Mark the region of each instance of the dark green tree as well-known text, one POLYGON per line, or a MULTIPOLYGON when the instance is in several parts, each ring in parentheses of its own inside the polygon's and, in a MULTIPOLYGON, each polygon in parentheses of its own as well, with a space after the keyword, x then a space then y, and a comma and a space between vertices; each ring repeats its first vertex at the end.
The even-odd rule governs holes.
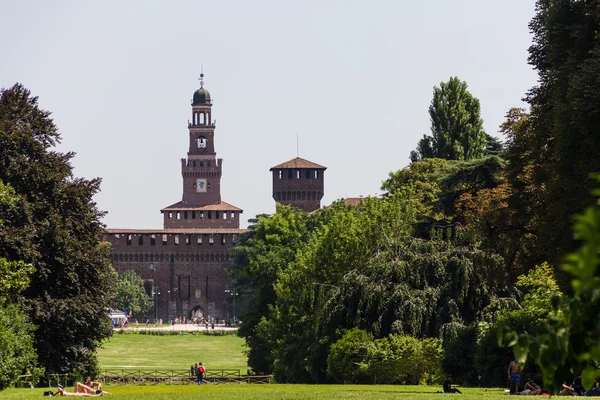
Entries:
POLYGON ((112 304, 115 274, 110 262, 108 245, 100 241, 105 230, 100 218, 105 214, 97 209, 93 196, 99 191, 100 179, 88 180, 74 177, 70 161, 74 154, 57 152, 53 147, 61 138, 49 112, 39 109, 37 98, 21 85, 17 84, 0 92, 0 180, 11 185, 30 213, 29 219, 18 215, 13 219, 4 218, 8 227, 0 241, 0 256, 10 261, 23 261, 36 269, 23 293, 25 309, 36 327, 34 341, 39 363, 50 372, 63 372, 93 367, 95 350, 112 331, 108 314, 112 304))
POLYGON ((121 310, 128 311, 137 315, 147 312, 152 306, 152 302, 149 297, 144 288, 143 281, 141 277, 133 270, 128 270, 119 275, 117 283, 114 302, 116 307, 121 310))
MULTIPOLYGON (((593 183, 589 178, 590 173, 600 171, 600 96, 600 60, 600 43, 597 32, 600 28, 600 9, 596 1, 538 0, 536 4, 536 14, 530 24, 533 42, 529 50, 529 63, 537 70, 539 85, 531 89, 526 98, 531 108, 529 135, 520 138, 517 151, 512 150, 513 158, 533 159, 535 168, 531 173, 534 183, 542 189, 542 202, 538 213, 529 214, 530 220, 535 222, 536 228, 535 232, 542 247, 540 251, 544 258, 558 267, 562 255, 577 247, 570 231, 573 215, 582 211, 594 201, 590 194, 593 183)), ((533 191, 527 204, 533 204, 539 192, 533 191)))
MULTIPOLYGON (((545 386, 558 392, 570 373, 581 373, 584 387, 591 387, 598 374, 597 364, 600 359, 600 325, 598 318, 600 310, 600 208, 597 204, 589 207, 575 218, 574 237, 581 242, 579 249, 565 257, 562 269, 570 276, 571 292, 567 297, 557 295, 549 299, 540 291, 532 293, 532 302, 537 309, 544 308, 550 311, 542 332, 529 332, 511 324, 505 325, 517 331, 505 331, 501 337, 513 348, 516 359, 523 364, 528 358, 532 359, 540 366, 545 386)), ((593 193, 596 197, 600 197, 600 189, 596 189, 593 193)), ((596 179, 600 184, 600 176, 596 179)))
MULTIPOLYGON (((431 122, 431 136, 425 135, 419 142, 416 150, 411 153, 410 157, 412 162, 423 160, 427 158, 442 158, 450 160, 470 160, 483 157, 488 145, 488 137, 483 129, 483 122, 480 115, 480 105, 479 100, 471 95, 467 88, 467 83, 453 76, 448 82, 442 82, 439 88, 434 86, 433 98, 429 110, 431 122)), ((495 143, 490 143, 491 148, 495 148, 495 143)))

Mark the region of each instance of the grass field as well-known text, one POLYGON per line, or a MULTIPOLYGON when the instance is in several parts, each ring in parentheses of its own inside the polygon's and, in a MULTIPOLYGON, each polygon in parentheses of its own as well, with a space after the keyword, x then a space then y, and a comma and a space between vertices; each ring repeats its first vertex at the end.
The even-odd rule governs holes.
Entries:
POLYGON ((99 360, 101 369, 124 369, 133 368, 156 369, 189 369, 190 365, 201 362, 209 369, 240 369, 244 375, 247 369, 247 358, 244 352, 244 340, 235 335, 219 336, 191 335, 169 336, 162 336, 127 334, 116 334, 111 337, 98 352, 99 360))
MULTIPOLYGON (((242 399, 288 400, 305 399, 317 399, 321 400, 336 399, 416 399, 420 400, 441 399, 455 396, 437 393, 442 387, 418 386, 358 385, 285 385, 281 384, 261 385, 231 385, 204 385, 200 387, 192 385, 178 386, 116 386, 104 388, 112 393, 107 399, 152 400, 165 400, 169 399, 194 400, 204 397, 213 400, 222 400, 235 398, 242 399)), ((508 395, 500 389, 489 389, 465 388, 462 396, 457 395, 461 399, 482 399, 487 400, 506 399, 508 395)), ((0 393, 0 398, 15 400, 37 398, 41 397, 44 389, 11 389, 0 393)))

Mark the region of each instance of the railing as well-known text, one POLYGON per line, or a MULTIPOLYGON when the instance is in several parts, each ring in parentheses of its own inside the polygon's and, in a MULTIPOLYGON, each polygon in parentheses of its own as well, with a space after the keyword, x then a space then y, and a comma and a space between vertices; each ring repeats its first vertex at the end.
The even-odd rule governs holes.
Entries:
MULTIPOLYGON (((178 384, 193 384, 197 382, 197 378, 191 375, 189 370, 159 370, 127 369, 107 369, 102 372, 98 379, 104 384, 112 385, 129 384, 135 385, 178 384)), ((271 376, 242 375, 240 369, 221 369, 219 370, 208 370, 204 375, 203 382, 211 384, 240 383, 257 383, 262 384, 271 382, 271 376)))
POLYGON ((35 376, 30 374, 24 375, 20 375, 15 383, 15 387, 20 388, 32 388, 36 386, 40 387, 48 385, 48 387, 55 387, 60 384, 66 387, 70 386, 74 386, 76 381, 78 380, 78 375, 73 373, 69 374, 44 374, 35 376))

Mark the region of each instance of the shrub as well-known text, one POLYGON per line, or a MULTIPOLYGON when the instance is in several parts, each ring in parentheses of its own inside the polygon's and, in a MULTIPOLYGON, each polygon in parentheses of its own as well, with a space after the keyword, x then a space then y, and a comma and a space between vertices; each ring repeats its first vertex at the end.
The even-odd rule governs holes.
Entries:
POLYGON ((331 350, 327 360, 327 374, 334 380, 339 383, 343 383, 347 382, 354 383, 365 383, 367 380, 367 361, 368 355, 374 345, 372 335, 358 328, 353 328, 345 333, 340 339, 331 346, 331 350))

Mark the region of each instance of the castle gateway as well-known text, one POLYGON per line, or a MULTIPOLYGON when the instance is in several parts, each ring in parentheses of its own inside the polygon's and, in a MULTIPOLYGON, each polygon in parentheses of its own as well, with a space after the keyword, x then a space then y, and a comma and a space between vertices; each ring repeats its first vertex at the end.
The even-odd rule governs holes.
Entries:
POLYGON ((233 311, 229 306, 232 291, 225 291, 229 286, 229 278, 225 269, 230 266, 232 257, 228 251, 236 244, 238 235, 246 231, 239 228, 239 221, 242 210, 221 200, 220 183, 222 172, 222 159, 217 159, 214 144, 215 124, 212 119, 212 104, 210 93, 204 88, 201 73, 201 87, 193 94, 192 117, 188 124, 189 136, 189 149, 186 158, 181 160, 183 192, 181 201, 160 210, 164 219, 164 229, 151 230, 141 229, 107 229, 105 238, 111 245, 111 253, 115 270, 121 272, 131 269, 143 278, 147 292, 154 302, 154 308, 147 314, 148 318, 161 318, 165 321, 181 316, 192 318, 196 316, 208 316, 224 319, 233 317, 233 311))

